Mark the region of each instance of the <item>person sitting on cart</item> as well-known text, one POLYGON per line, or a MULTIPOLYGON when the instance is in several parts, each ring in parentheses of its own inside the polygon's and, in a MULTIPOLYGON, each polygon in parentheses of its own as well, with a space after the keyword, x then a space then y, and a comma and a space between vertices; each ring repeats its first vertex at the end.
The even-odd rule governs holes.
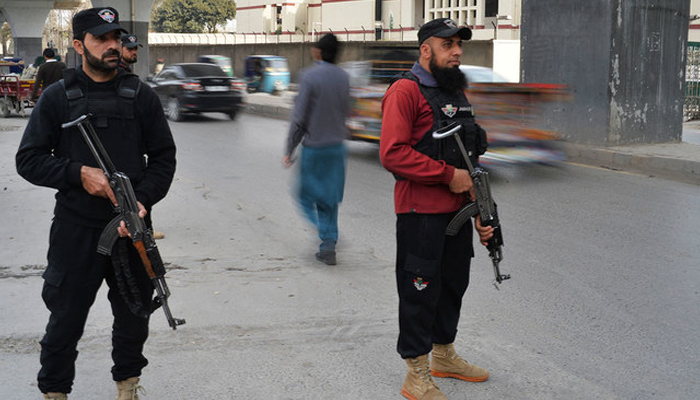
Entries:
POLYGON ((46 48, 43 52, 43 57, 45 62, 40 65, 37 74, 30 98, 31 102, 36 102, 38 98, 38 92, 39 88, 45 89, 45 88, 63 78, 63 71, 67 68, 65 63, 56 59, 56 55, 54 50, 50 48, 46 48))

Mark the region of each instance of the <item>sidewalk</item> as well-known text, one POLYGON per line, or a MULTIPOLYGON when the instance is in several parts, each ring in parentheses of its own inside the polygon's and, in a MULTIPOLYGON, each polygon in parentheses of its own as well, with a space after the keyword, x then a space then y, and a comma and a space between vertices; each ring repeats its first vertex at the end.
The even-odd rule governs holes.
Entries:
MULTIPOLYGON (((683 125, 682 142, 657 144, 615 146, 605 147, 567 143, 563 144, 569 162, 616 170, 620 170, 700 184, 700 121, 691 121, 683 125)), ((293 103, 293 93, 286 92, 279 96, 262 93, 248 94, 247 113, 282 119, 288 119, 293 103)))

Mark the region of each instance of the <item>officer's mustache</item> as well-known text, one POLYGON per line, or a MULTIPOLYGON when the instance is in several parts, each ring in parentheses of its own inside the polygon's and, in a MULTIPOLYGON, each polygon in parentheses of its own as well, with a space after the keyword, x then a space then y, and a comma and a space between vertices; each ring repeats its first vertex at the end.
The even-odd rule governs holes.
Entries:
POLYGON ((108 50, 107 52, 103 53, 102 58, 103 62, 104 60, 104 59, 112 56, 116 56, 118 59, 120 56, 120 55, 119 51, 115 50, 108 50))

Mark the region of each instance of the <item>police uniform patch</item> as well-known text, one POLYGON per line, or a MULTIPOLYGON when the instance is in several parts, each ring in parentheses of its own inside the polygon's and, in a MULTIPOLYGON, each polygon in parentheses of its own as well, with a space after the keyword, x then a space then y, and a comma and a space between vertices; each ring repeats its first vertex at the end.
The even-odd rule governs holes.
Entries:
POLYGON ((444 23, 448 28, 453 29, 457 28, 457 24, 452 19, 448 19, 444 21, 444 23))
POLYGON ((111 10, 107 9, 104 9, 100 11, 99 10, 98 14, 103 20, 109 23, 113 23, 115 19, 115 15, 111 10))
POLYGON ((442 112, 449 118, 451 118, 457 113, 458 109, 456 108, 451 104, 448 104, 441 108, 442 112))
POLYGON ((428 286, 429 282, 425 281, 420 277, 418 277, 414 279, 414 285, 418 291, 422 291, 423 290, 428 286))

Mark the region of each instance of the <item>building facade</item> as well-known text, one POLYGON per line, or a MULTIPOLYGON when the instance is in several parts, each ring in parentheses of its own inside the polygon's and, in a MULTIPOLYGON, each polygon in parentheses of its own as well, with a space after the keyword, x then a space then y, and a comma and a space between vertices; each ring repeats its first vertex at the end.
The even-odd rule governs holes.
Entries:
POLYGON ((418 29, 428 20, 444 17, 453 18, 459 25, 467 25, 474 30, 474 40, 519 40, 520 16, 520 0, 300 0, 283 2, 279 0, 237 0, 237 26, 236 33, 264 38, 267 43, 272 40, 296 41, 300 38, 305 41, 314 40, 317 35, 332 32, 346 40, 359 40, 416 41, 418 29))

